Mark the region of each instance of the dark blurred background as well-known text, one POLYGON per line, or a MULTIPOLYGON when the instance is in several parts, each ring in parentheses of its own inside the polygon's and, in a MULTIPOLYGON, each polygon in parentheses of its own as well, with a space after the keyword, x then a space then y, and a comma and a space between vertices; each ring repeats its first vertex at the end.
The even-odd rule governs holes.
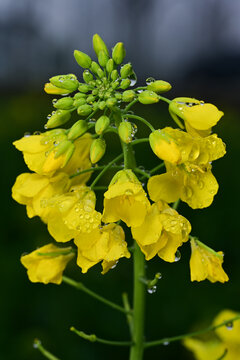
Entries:
MULTIPOLYGON (((99 337, 124 340, 128 339, 128 330, 124 316, 67 286, 33 284, 28 281, 25 270, 18 261, 23 252, 28 252, 51 241, 45 226, 37 217, 29 221, 24 207, 11 200, 11 188, 17 175, 27 170, 20 153, 15 150, 11 143, 28 131, 42 130, 48 114, 52 110, 51 97, 43 92, 43 85, 52 75, 74 73, 81 79, 81 71, 75 62, 72 54, 74 49, 79 49, 94 57, 91 42, 93 33, 99 33, 110 48, 118 41, 123 41, 127 51, 126 61, 131 61, 138 76, 138 85, 144 85, 147 77, 151 76, 171 82, 173 87, 168 97, 190 96, 215 104, 226 114, 215 130, 227 145, 227 156, 214 163, 214 173, 218 180, 220 189, 212 206, 206 209, 193 211, 183 203, 178 210, 192 222, 193 234, 216 250, 223 250, 225 254, 224 266, 230 278, 228 284, 190 283, 188 265, 190 250, 187 243, 181 250, 182 260, 173 264, 165 263, 157 258, 148 263, 148 276, 153 277, 158 270, 164 275, 155 294, 147 295, 147 307, 146 336, 149 340, 178 334, 208 325, 219 311, 224 308, 240 311, 239 296, 240 253, 239 230, 239 138, 240 22, 240 2, 233 0, 172 1, 164 0, 88 0, 20 0, 0 0, 0 51, 1 171, 2 191, 0 260, 1 268, 1 292, 0 303, 1 313, 0 360, 39 360, 44 357, 31 347, 35 337, 40 338, 45 346, 62 360, 87 359, 127 359, 129 351, 86 342, 68 331, 71 325, 90 333, 96 333, 99 337)), ((130 260, 121 260, 116 268, 103 277, 100 273, 100 266, 96 266, 84 275, 73 265, 68 267, 67 274, 116 302, 121 302, 121 293, 126 290, 131 294, 132 265, 130 260)), ((183 348, 180 342, 147 350, 144 359, 193 359, 190 353, 183 348)), ((172 123, 164 103, 151 106, 136 106, 135 111, 153 122, 157 128, 172 123)), ((146 145, 139 146, 138 164, 150 169, 159 162, 146 145)), ((113 152, 119 150, 109 136, 108 143, 113 152)), ((140 125, 138 136, 142 136, 145 130, 140 125)))

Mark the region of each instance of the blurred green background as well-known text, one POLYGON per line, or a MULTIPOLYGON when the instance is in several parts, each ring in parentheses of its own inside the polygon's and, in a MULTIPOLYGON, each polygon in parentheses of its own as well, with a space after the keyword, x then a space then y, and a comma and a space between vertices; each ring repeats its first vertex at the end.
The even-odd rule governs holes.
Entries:
MULTIPOLYGON (((0 63, 1 154, 2 174, 1 240, 0 245, 2 291, 0 299, 1 315, 1 335, 0 358, 10 360, 39 360, 44 358, 31 346, 35 337, 40 338, 45 346, 61 359, 128 359, 128 349, 88 343, 69 331, 71 325, 88 333, 94 333, 103 338, 128 340, 128 329, 124 316, 80 292, 64 284, 60 286, 30 283, 19 260, 21 254, 51 241, 45 226, 38 218, 27 219, 25 208, 11 200, 11 188, 17 175, 27 170, 20 153, 11 144, 26 132, 42 131, 48 113, 52 110, 51 97, 43 92, 43 86, 50 76, 61 73, 75 72, 81 80, 81 71, 77 67, 72 56, 73 49, 77 48, 94 55, 90 49, 92 36, 96 31, 105 39, 110 48, 118 41, 124 41, 127 51, 126 61, 132 61, 138 72, 139 85, 143 85, 147 76, 152 76, 172 82, 173 89, 168 95, 170 99, 176 96, 192 96, 215 104, 226 114, 215 130, 227 145, 227 155, 213 164, 213 172, 219 182, 220 188, 212 206, 206 209, 194 211, 182 202, 179 208, 180 213, 189 219, 192 225, 192 234, 216 250, 222 250, 225 254, 224 268, 231 279, 228 284, 190 283, 189 267, 190 247, 186 243, 181 250, 181 260, 173 264, 165 263, 157 257, 147 264, 147 273, 150 278, 159 270, 163 276, 154 295, 147 294, 146 339, 151 340, 186 332, 208 325, 220 310, 226 307, 240 312, 239 297, 240 251, 239 234, 239 178, 238 157, 240 148, 239 135, 239 68, 239 24, 232 22, 232 27, 226 26, 228 15, 233 21, 240 9, 234 5, 234 1, 229 1, 228 13, 224 7, 224 1, 203 1, 201 6, 186 0, 176 7, 177 2, 153 1, 140 1, 133 5, 131 1, 102 1, 102 7, 95 1, 49 1, 47 5, 38 0, 34 5, 26 0, 17 5, 13 2, 0 1, 1 50, 0 63), (194 21, 196 14, 202 19, 209 19, 204 27, 200 21, 194 21), (78 21, 77 13, 82 21, 78 21)), ((116 268, 105 275, 100 275, 100 266, 95 266, 84 276, 74 264, 68 266, 66 274, 77 280, 83 281, 88 287, 116 302, 121 302, 122 291, 128 291, 131 299, 132 273, 132 260, 122 259, 116 268)), ((174 124, 168 114, 166 103, 151 106, 137 105, 134 110, 151 121, 156 128, 174 124)), ((193 359, 191 354, 178 343, 146 350, 145 359, 193 359)), ((148 169, 158 164, 158 160, 145 143, 137 147, 137 163, 148 169)), ((114 138, 107 136, 108 148, 112 151, 105 157, 104 162, 113 157, 119 149, 114 138)), ((146 129, 139 125, 137 136, 147 136, 146 129)), ((110 181, 108 174, 102 181, 110 181)))

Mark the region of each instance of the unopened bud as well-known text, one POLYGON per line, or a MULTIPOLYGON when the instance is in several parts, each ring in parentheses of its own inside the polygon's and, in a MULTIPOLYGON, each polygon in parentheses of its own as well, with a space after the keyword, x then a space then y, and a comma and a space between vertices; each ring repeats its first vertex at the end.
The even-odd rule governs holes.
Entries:
POLYGON ((111 73, 111 78, 114 82, 115 81, 119 78, 119 74, 118 74, 117 70, 113 70, 111 73))
POLYGON ((90 57, 86 54, 78 50, 75 50, 74 52, 74 56, 78 64, 83 68, 90 68, 92 61, 90 57))
POLYGON ((98 107, 100 110, 104 110, 106 106, 106 102, 105 101, 101 101, 98 105, 98 107))
POLYGON ((88 127, 88 126, 85 120, 78 120, 70 129, 68 135, 68 139, 70 140, 74 140, 82 135, 87 131, 88 127))
POLYGON ((85 104, 86 102, 86 98, 81 98, 74 100, 74 101, 73 105, 76 107, 78 107, 85 104))
POLYGON ((95 74, 97 75, 99 69, 101 69, 99 65, 94 60, 91 65, 91 71, 95 74))
POLYGON ((106 103, 107 107, 111 108, 116 105, 117 101, 117 99, 112 97, 108 99, 107 99, 106 103))
POLYGON ((124 122, 121 122, 118 128, 118 132, 120 137, 123 142, 128 144, 129 143, 133 140, 134 134, 136 133, 137 129, 136 125, 131 123, 127 121, 122 121, 124 122))
POLYGON ((171 84, 165 81, 159 80, 157 80, 152 82, 147 86, 147 90, 153 91, 159 94, 160 93, 166 92, 170 90, 172 88, 171 84))
POLYGON ((106 65, 106 69, 108 73, 111 73, 114 69, 114 63, 113 59, 109 59, 106 65))
POLYGON ((74 145, 71 141, 67 140, 66 140, 61 142, 59 143, 61 144, 57 145, 55 155, 54 153, 54 158, 57 158, 62 155, 63 157, 64 155, 64 160, 61 166, 62 169, 68 162, 72 156, 75 149, 75 147, 74 145))
POLYGON ((124 91, 122 94, 122 101, 126 102, 130 102, 134 100, 135 96, 136 96, 134 91, 132 90, 126 90, 128 91, 124 91))
POLYGON ((71 117, 71 113, 67 110, 60 110, 60 109, 55 112, 54 111, 48 120, 47 125, 46 123, 45 128, 54 128, 62 125, 66 123, 70 118, 71 117))
POLYGON ((71 109, 73 106, 74 101, 73 98, 69 97, 66 97, 62 98, 54 102, 53 100, 53 106, 58 109, 67 110, 71 109))
POLYGON ((102 79, 104 75, 104 73, 102 69, 100 67, 97 72, 97 76, 102 79))
POLYGON ((118 100, 122 100, 122 94, 119 92, 115 92, 115 98, 118 100))
POLYGON ((156 93, 152 91, 147 90, 145 91, 144 91, 138 95, 139 102, 143 104, 150 104, 157 103, 159 101, 159 97, 156 93))
POLYGON ((86 84, 87 83, 88 83, 93 80, 93 75, 87 70, 86 69, 83 73, 83 78, 86 84))
POLYGON ((181 160, 181 153, 178 147, 173 138, 169 136, 166 132, 160 130, 156 130, 150 134, 149 138, 149 142, 152 149, 155 154, 161 159, 165 161, 167 161, 174 164, 178 164, 181 160))
POLYGON ((98 138, 93 141, 90 148, 90 159, 93 164, 96 163, 104 156, 106 148, 106 144, 104 139, 98 138))
POLYGON ((86 84, 80 84, 78 88, 79 91, 83 93, 86 93, 92 89, 93 88, 86 84))
POLYGON ((61 75, 55 76, 49 79, 51 83, 52 84, 57 87, 66 89, 70 91, 71 92, 77 90, 79 83, 75 75, 73 74, 69 74, 65 75, 61 75))
POLYGON ((87 104, 85 104, 80 106, 79 106, 77 110, 77 113, 81 116, 88 116, 92 111, 92 106, 87 104))
POLYGON ((122 79, 126 79, 132 72, 132 66, 129 62, 127 65, 126 63, 123 67, 122 65, 120 72, 121 76, 122 79))
POLYGON ((95 34, 93 37, 93 47, 96 54, 98 57, 98 55, 100 51, 104 51, 108 56, 109 54, 109 53, 106 45, 102 39, 98 34, 95 34))
POLYGON ((129 79, 123 79, 120 84, 120 88, 122 89, 126 89, 130 86, 131 82, 131 80, 129 79))
POLYGON ((95 101, 95 96, 93 95, 89 95, 86 100, 86 102, 90 104, 93 103, 94 99, 95 101))
POLYGON ((49 94, 60 95, 65 95, 71 92, 73 92, 68 90, 69 89, 60 88, 50 83, 46 83, 44 87, 44 91, 49 94))
POLYGON ((108 127, 110 123, 110 121, 109 117, 108 117, 104 115, 102 116, 96 121, 95 128, 95 132, 99 135, 101 135, 108 127))
POLYGON ((126 55, 126 50, 125 52, 124 44, 122 42, 118 42, 114 47, 112 53, 112 57, 114 61, 117 65, 121 64, 126 55))
POLYGON ((99 50, 98 57, 98 61, 101 66, 105 68, 109 59, 109 57, 107 53, 105 51, 101 50, 100 52, 99 50))
POLYGON ((79 92, 74 95, 74 99, 86 98, 88 96, 84 93, 81 93, 79 92))

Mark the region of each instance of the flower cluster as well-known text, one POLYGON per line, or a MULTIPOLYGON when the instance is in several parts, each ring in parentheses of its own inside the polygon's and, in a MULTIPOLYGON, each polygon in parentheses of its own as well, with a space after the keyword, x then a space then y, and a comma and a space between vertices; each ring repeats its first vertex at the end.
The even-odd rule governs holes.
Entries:
MULTIPOLYGON (((133 237, 148 261, 157 255, 166 262, 175 262, 178 248, 188 241, 191 228, 189 221, 181 215, 170 204, 181 199, 194 209, 210 206, 218 189, 218 184, 212 172, 212 162, 225 154, 225 145, 216 134, 211 134, 211 129, 220 119, 223 114, 213 105, 189 98, 176 98, 171 101, 159 95, 171 89, 171 84, 161 80, 147 79, 147 87, 125 90, 130 86, 135 85, 136 76, 131 64, 127 63, 119 68, 125 56, 125 50, 122 43, 117 43, 113 49, 111 59, 104 41, 97 35, 93 36, 93 46, 98 58, 98 64, 87 55, 77 50, 73 53, 77 62, 84 69, 83 76, 85 83, 80 83, 74 74, 53 76, 45 86, 45 91, 50 94, 63 95, 59 100, 53 99, 53 105, 57 110, 49 117, 45 128, 51 130, 24 137, 14 142, 17 149, 22 151, 25 162, 32 173, 24 173, 18 176, 12 190, 12 196, 18 203, 26 205, 28 217, 39 216, 47 225, 49 233, 57 243, 73 242, 67 249, 50 243, 21 258, 22 263, 28 270, 29 279, 33 281, 61 283, 62 272, 77 250, 77 264, 84 272, 101 261, 103 274, 115 266, 121 257, 130 257, 123 227, 129 227, 133 237), (149 142, 153 152, 165 163, 166 173, 150 176, 147 186, 148 193, 136 175, 140 172, 143 177, 147 174, 128 161, 132 154, 132 145, 137 126, 128 120, 132 118, 143 121, 152 131, 149 137, 149 142), (112 166, 97 166, 106 151, 106 143, 104 136, 108 131, 118 136, 123 149, 124 165, 113 177, 104 196, 102 209, 96 209, 96 198, 94 186, 98 177, 89 186, 88 182, 92 173, 102 168, 102 174, 112 166), (129 108, 138 101, 143 104, 153 104, 161 100, 168 102, 170 114, 181 129, 167 128, 155 130, 144 118, 128 113, 129 108), (71 114, 75 109, 80 118, 69 129, 59 128, 70 120, 71 114), (124 108, 123 102, 130 103, 124 108), (74 92, 73 96, 65 96, 74 92), (90 132, 94 127, 95 133, 90 132)), ((223 256, 222 252, 217 253, 192 237, 192 256, 190 262, 192 280, 228 281, 228 277, 222 269, 223 256)))

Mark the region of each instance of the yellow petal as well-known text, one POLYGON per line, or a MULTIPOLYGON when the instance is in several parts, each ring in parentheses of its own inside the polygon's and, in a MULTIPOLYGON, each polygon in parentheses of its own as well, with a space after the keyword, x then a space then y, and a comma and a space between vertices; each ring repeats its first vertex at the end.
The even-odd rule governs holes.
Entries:
POLYGON ((48 230, 51 236, 58 242, 65 242, 69 241, 75 237, 77 232, 67 227, 67 224, 65 224, 59 212, 55 210, 56 211, 52 210, 48 217, 47 222, 48 220, 48 230))
POLYGON ((36 153, 45 152, 46 150, 46 145, 43 143, 44 135, 32 135, 30 136, 22 137, 22 138, 14 142, 13 145, 19 150, 23 152, 36 153))
MULTIPOLYGON (((216 329, 215 331, 219 337, 224 343, 229 344, 236 345, 240 346, 240 324, 239 320, 232 323, 227 324, 227 326, 223 326, 216 329)), ((231 310, 223 310, 218 314, 214 320, 213 325, 215 326, 235 317, 240 315, 240 314, 231 310)))
POLYGON ((207 104, 203 104, 192 106, 188 106, 184 107, 183 112, 183 118, 194 128, 198 130, 206 130, 212 127, 217 124, 217 123, 221 118, 224 114, 223 112, 218 110, 217 107, 212 104, 209 104, 205 103, 207 104))
POLYGON ((152 200, 156 202, 156 201, 163 200, 169 203, 174 202, 180 198, 181 182, 181 178, 179 178, 179 173, 176 175, 170 172, 164 173, 166 174, 152 176, 149 180, 147 186, 149 195, 151 199, 152 200))
MULTIPOLYGON (((196 360, 215 360, 220 359, 220 358, 224 353, 226 349, 225 345, 219 341, 215 340, 205 342, 200 340, 191 338, 188 338, 183 341, 184 346, 194 353, 195 357, 196 360)), ((227 354, 226 360, 232 360, 230 359, 229 359, 227 354)))

